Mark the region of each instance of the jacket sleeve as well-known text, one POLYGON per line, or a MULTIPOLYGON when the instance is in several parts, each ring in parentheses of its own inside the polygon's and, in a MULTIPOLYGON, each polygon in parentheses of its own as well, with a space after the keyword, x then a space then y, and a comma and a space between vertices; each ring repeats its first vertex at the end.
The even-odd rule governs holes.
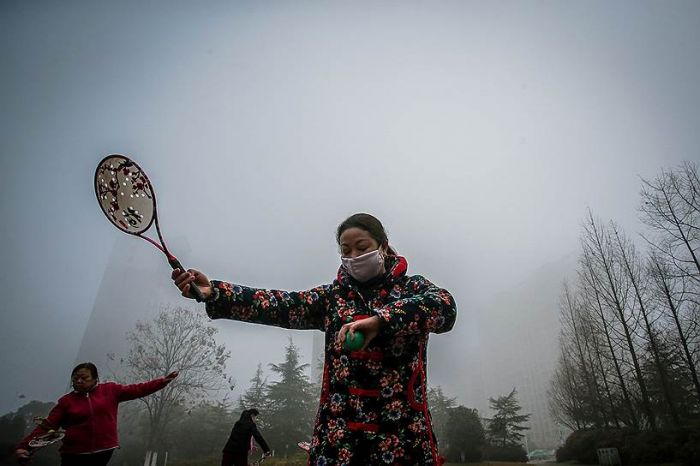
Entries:
POLYGON ((324 317, 329 307, 329 298, 331 285, 323 285, 307 291, 292 292, 251 288, 220 281, 211 281, 214 292, 206 304, 206 311, 210 318, 215 319, 222 318, 281 327, 291 329, 317 329, 324 330, 324 317))
POLYGON ((443 333, 452 329, 456 319, 456 305, 452 296, 447 290, 437 287, 428 280, 420 276, 409 277, 406 287, 410 296, 399 299, 374 311, 385 323, 384 331, 396 336, 426 333, 443 333))
POLYGON ((43 426, 49 426, 51 429, 56 430, 60 428, 64 420, 65 410, 66 409, 65 404, 59 399, 58 403, 52 408, 43 424, 38 426, 34 429, 26 436, 24 437, 16 447, 16 449, 20 449, 29 450, 29 441, 38 436, 46 433, 50 430, 43 426))
POLYGON ((127 385, 115 384, 117 388, 117 398, 119 402, 131 400, 147 396, 164 388, 169 382, 164 378, 158 378, 147 382, 127 385))
POLYGON ((266 453, 270 451, 270 449, 267 443, 264 439, 255 425, 254 424, 252 432, 253 436, 258 444, 263 450, 266 453))

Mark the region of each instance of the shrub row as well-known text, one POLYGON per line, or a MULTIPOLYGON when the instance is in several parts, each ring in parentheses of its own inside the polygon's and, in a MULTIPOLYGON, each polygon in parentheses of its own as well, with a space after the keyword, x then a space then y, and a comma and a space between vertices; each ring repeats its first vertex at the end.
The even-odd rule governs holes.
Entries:
POLYGON ((568 437, 563 446, 557 450, 557 461, 561 462, 574 460, 582 463, 597 464, 597 448, 618 448, 623 464, 657 464, 665 462, 674 462, 689 465, 700 466, 700 428, 688 428, 655 432, 647 431, 638 431, 631 429, 592 429, 575 431, 568 437))

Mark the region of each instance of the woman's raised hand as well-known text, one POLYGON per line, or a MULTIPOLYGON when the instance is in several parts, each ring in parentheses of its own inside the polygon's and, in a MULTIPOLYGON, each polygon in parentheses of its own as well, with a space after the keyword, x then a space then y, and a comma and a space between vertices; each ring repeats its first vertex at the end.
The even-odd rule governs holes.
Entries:
POLYGON ((198 286, 204 297, 206 300, 212 293, 212 287, 208 278, 201 272, 194 269, 188 269, 186 272, 178 268, 173 270, 171 277, 183 296, 189 298, 193 299, 193 297, 190 293, 190 284, 194 282, 198 286))

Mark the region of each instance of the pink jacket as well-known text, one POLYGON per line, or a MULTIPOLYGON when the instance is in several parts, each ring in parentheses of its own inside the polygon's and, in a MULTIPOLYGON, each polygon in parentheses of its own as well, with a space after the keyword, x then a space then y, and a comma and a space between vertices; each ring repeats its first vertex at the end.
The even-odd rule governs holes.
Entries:
MULTIPOLYGON (((119 447, 117 428, 117 416, 119 403, 149 395, 165 387, 168 383, 163 377, 148 382, 129 385, 124 385, 110 382, 97 384, 94 389, 85 394, 72 392, 62 396, 47 417, 46 423, 55 428, 61 427, 66 431, 60 451, 69 454, 90 453, 119 447)), ((18 444, 17 449, 28 449, 28 444, 31 439, 46 432, 45 428, 38 426, 18 444)))

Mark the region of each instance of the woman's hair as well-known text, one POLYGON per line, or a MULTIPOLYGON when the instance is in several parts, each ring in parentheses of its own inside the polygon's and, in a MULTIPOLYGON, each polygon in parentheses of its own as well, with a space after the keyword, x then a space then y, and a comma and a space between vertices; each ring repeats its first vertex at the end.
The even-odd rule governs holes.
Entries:
POLYGON ((243 411, 240 416, 239 420, 242 421, 252 421, 252 416, 257 416, 259 415, 259 411, 257 409, 253 408, 252 409, 248 409, 243 411))
POLYGON ((78 371, 82 369, 87 369, 90 371, 92 378, 97 379, 98 379, 98 371, 94 363, 88 362, 83 363, 79 364, 72 370, 71 374, 71 378, 78 371))
POLYGON ((388 247, 388 237, 382 223, 375 217, 366 213, 357 213, 350 216, 339 225, 336 232, 336 240, 339 246, 340 244, 340 237, 345 231, 351 228, 358 228, 365 231, 381 246, 387 243, 388 253, 394 255, 397 253, 390 247, 388 247))

